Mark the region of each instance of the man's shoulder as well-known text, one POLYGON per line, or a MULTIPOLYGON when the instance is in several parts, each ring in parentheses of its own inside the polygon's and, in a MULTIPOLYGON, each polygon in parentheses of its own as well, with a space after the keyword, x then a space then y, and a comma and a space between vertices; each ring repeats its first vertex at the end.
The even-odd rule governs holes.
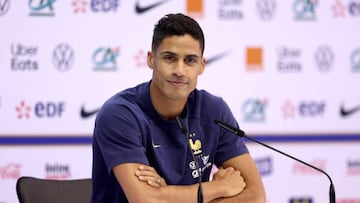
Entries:
POLYGON ((205 90, 195 90, 189 100, 188 106, 190 115, 193 117, 196 117, 200 119, 205 122, 208 122, 205 120, 210 120, 212 124, 213 119, 219 119, 224 113, 225 112, 229 111, 228 106, 222 98, 222 97, 217 96, 205 90))
POLYGON ((210 104, 219 104, 224 102, 223 98, 214 94, 211 93, 206 90, 197 90, 197 89, 192 93, 194 93, 193 96, 195 99, 197 101, 201 103, 210 104))
POLYGON ((146 93, 147 83, 140 83, 142 84, 122 90, 118 92, 105 101, 103 105, 101 107, 99 113, 104 112, 113 112, 113 113, 117 112, 122 111, 122 113, 126 113, 126 111, 138 111, 140 108, 141 110, 140 105, 142 104, 138 103, 142 100, 141 97, 146 93))
POLYGON ((137 98, 142 97, 142 95, 146 93, 146 90, 148 83, 142 83, 136 86, 124 89, 118 92, 109 98, 109 99, 103 104, 107 106, 126 104, 135 104, 137 103, 139 99, 137 98))

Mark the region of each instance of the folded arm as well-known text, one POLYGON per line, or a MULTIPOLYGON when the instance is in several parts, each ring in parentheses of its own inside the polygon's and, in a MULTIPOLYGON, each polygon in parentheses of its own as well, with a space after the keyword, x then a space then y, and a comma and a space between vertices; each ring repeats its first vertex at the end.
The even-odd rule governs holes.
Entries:
MULTIPOLYGON (((211 202, 213 203, 228 203, 235 202, 240 203, 238 202, 253 203, 265 203, 266 201, 265 189, 264 188, 261 177, 255 164, 253 160, 249 154, 244 154, 239 156, 238 156, 224 162, 222 168, 232 167, 239 171, 240 171, 241 175, 244 179, 246 186, 242 192, 235 196, 226 198, 219 198, 211 202)), ((214 181, 218 177, 216 172, 214 175, 214 181)))
MULTIPOLYGON (((225 162, 221 168, 215 173, 212 182, 215 182, 229 175, 229 171, 237 171, 241 176, 241 178, 234 180, 234 185, 238 184, 237 185, 243 188, 240 193, 236 195, 222 196, 213 200, 209 199, 206 200, 211 200, 210 202, 215 203, 228 203, 235 202, 258 203, 262 203, 266 202, 265 192, 264 187, 262 181, 255 164, 249 154, 243 154, 245 155, 238 156, 225 162)), ((166 186, 166 182, 162 179, 152 167, 146 166, 142 166, 136 174, 139 180, 148 183, 148 185, 155 187, 161 187, 166 186)), ((223 185, 221 185, 218 189, 225 189, 223 185)), ((207 192, 207 188, 203 188, 203 192, 207 192)))
MULTIPOLYGON (((164 202, 180 203, 187 202, 197 202, 197 196, 198 184, 185 186, 167 185, 163 179, 157 175, 156 171, 147 170, 148 168, 141 170, 144 165, 133 163, 126 163, 118 165, 113 168, 113 172, 121 186, 129 202, 133 203, 142 202, 155 202, 159 203, 164 202)), ((208 202, 223 197, 229 197, 237 195, 243 190, 245 185, 238 183, 243 183, 243 180, 239 172, 230 168, 222 173, 224 174, 216 180, 209 182, 202 182, 204 202, 208 202)))

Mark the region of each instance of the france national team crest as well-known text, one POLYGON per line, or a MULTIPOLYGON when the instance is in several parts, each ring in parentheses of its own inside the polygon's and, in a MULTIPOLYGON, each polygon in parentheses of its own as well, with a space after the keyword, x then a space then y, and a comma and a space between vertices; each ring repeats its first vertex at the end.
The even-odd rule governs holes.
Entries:
POLYGON ((206 169, 210 167, 211 169, 211 162, 209 162, 209 155, 204 155, 203 153, 202 146, 203 148, 202 143, 200 139, 196 139, 196 134, 194 133, 192 133, 188 136, 190 137, 189 142, 191 149, 194 155, 194 157, 198 163, 199 167, 199 169, 198 170, 195 161, 191 161, 189 164, 189 167, 192 171, 192 177, 194 178, 198 178, 200 174, 200 172, 203 173, 206 169))

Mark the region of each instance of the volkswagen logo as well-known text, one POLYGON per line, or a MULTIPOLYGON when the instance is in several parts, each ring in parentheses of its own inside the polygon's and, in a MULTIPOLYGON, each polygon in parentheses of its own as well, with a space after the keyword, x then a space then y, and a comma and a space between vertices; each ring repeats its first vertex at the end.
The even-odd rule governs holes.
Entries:
POLYGON ((68 71, 72 66, 74 62, 74 53, 73 49, 67 44, 63 43, 58 45, 57 45, 54 50, 52 55, 52 59, 53 63, 56 68, 57 69, 62 72, 68 71))
POLYGON ((257 0, 256 4, 258 13, 261 19, 265 21, 268 21, 272 19, 274 15, 276 7, 276 3, 275 0, 257 0))
POLYGON ((324 72, 328 72, 331 68, 332 64, 334 60, 334 56, 333 52, 328 46, 324 45, 325 46, 321 46, 316 50, 315 55, 315 61, 320 71, 324 72))

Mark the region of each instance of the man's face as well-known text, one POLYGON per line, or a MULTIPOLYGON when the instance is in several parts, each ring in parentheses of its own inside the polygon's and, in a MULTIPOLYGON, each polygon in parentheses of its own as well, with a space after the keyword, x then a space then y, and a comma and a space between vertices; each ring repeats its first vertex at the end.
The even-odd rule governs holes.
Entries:
POLYGON ((160 44, 155 53, 151 52, 148 53, 148 64, 151 69, 153 69, 152 86, 151 92, 159 99, 178 100, 187 100, 188 95, 196 88, 198 76, 203 73, 205 65, 205 60, 202 56, 200 45, 199 41, 186 34, 182 36, 173 36, 165 38, 160 44))

